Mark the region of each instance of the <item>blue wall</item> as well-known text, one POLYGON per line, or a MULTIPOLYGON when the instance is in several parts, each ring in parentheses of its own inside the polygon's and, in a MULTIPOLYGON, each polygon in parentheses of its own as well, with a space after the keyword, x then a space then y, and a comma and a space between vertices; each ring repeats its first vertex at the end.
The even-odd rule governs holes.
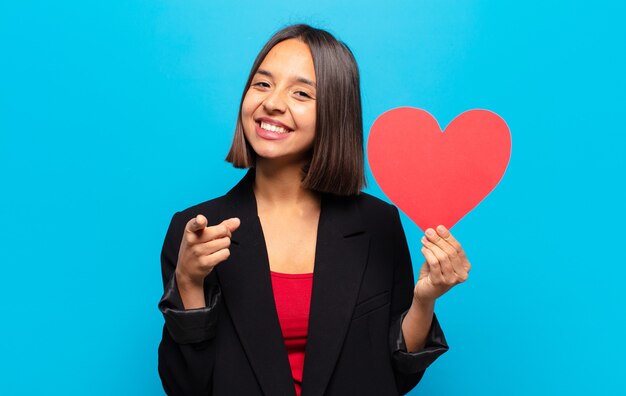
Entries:
MULTIPOLYGON (((222 161, 228 149, 243 84, 254 56, 271 33, 289 23, 307 22, 330 30, 351 46, 361 67, 365 125, 367 130, 379 114, 393 107, 410 106, 426 109, 445 126, 458 114, 473 107, 496 111, 509 123, 514 141, 510 165, 499 187, 453 229, 474 264, 470 280, 442 298, 436 308, 452 349, 434 364, 413 394, 460 395, 625 394, 626 382, 624 222, 625 91, 626 8, 619 1, 425 1, 387 2, 319 0, 305 4, 282 1, 136 1, 0 2, 0 263, 2 270, 0 344, 0 393, 10 395, 162 395, 156 367, 162 320, 156 306, 161 294, 159 251, 172 212, 223 193, 243 174, 222 161)), ((419 251, 420 231, 404 217, 416 269, 423 260, 419 251)), ((383 197, 371 175, 369 192, 383 197)))

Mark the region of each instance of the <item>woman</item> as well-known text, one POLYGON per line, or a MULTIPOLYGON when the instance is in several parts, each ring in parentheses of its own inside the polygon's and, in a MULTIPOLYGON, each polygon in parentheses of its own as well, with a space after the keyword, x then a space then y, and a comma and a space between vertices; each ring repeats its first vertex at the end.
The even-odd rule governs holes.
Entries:
POLYGON ((237 167, 250 168, 246 176, 226 195, 174 214, 162 250, 162 266, 165 294, 159 305, 166 322, 159 350, 159 372, 166 392, 171 395, 390 395, 405 394, 417 384, 428 365, 449 348, 433 312, 435 300, 453 286, 466 280, 470 266, 460 245, 443 226, 427 230, 422 249, 426 259, 415 285, 408 249, 397 208, 360 191, 364 184, 363 145, 359 79, 356 63, 349 49, 327 32, 304 25, 294 25, 277 32, 262 49, 254 63, 244 90, 233 143, 227 159, 237 167))

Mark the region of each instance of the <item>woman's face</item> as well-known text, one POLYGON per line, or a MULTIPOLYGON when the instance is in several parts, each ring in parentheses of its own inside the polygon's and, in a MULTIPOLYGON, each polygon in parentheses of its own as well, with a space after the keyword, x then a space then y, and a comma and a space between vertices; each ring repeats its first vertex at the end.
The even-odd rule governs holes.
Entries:
POLYGON ((259 157, 266 159, 279 159, 297 163, 307 159, 314 140, 316 121, 316 102, 315 73, 313 61, 308 45, 297 39, 288 39, 274 46, 266 56, 256 73, 244 98, 241 111, 242 123, 246 139, 259 157))

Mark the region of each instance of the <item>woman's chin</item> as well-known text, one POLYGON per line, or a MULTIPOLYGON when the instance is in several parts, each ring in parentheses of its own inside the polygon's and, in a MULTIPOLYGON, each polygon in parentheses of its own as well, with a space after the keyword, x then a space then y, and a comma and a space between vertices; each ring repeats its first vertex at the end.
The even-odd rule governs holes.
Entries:
POLYGON ((301 153, 281 153, 273 151, 269 152, 256 152, 257 156, 257 164, 264 164, 276 166, 302 166, 310 159, 306 156, 301 153))

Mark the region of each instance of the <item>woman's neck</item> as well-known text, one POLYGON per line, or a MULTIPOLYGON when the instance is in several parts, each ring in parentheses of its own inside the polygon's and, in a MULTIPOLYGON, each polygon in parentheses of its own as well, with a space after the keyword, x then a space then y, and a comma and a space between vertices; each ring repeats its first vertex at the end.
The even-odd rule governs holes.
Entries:
POLYGON ((254 189, 255 195, 258 203, 266 207, 311 205, 319 206, 320 199, 320 195, 302 186, 302 180, 305 175, 302 169, 304 164, 277 165, 259 158, 256 163, 254 189))

